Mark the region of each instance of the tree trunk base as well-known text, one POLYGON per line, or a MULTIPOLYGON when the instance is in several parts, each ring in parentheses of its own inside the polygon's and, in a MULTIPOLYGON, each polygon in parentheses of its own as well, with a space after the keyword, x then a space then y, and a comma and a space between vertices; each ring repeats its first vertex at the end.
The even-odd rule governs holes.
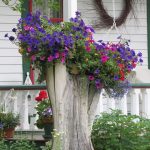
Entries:
MULTIPOLYGON (((96 102, 98 102, 99 98, 98 94, 95 93, 95 90, 90 90, 90 87, 86 78, 79 77, 78 75, 70 75, 66 72, 66 68, 65 66, 61 64, 57 64, 54 68, 48 68, 47 71, 47 86, 50 98, 52 102, 54 119, 54 127, 58 132, 62 133, 60 146, 61 144, 61 150, 93 150, 93 148, 90 137, 89 122, 89 114, 90 106, 92 106, 93 97, 96 102), (95 95, 96 94, 96 98, 95 95)), ((53 148, 53 150, 57 150, 55 148, 57 141, 56 143, 54 139, 53 148)))

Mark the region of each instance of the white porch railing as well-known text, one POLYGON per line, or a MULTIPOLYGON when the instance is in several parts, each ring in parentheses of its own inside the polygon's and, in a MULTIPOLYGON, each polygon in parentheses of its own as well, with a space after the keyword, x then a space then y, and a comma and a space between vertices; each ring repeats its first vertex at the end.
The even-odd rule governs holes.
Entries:
MULTIPOLYGON (((3 106, 4 111, 9 112, 11 111, 15 113, 20 113, 21 123, 17 130, 38 130, 36 126, 34 125, 37 118, 33 115, 36 114, 36 110, 34 108, 36 105, 35 97, 37 96, 40 90, 45 89, 47 87, 43 85, 39 86, 33 85, 29 86, 23 85, 21 86, 0 86, 0 106, 3 106)), ((143 84, 139 85, 135 84, 137 85, 133 85, 133 87, 127 95, 121 100, 119 100, 109 99, 103 96, 103 92, 101 93, 100 98, 100 99, 97 110, 97 115, 102 112, 111 112, 111 109, 120 109, 125 114, 134 114, 142 116, 148 118, 150 118, 150 84, 143 84)))
POLYGON ((116 100, 108 98, 107 99, 104 95, 103 97, 103 90, 100 97, 100 99, 97 110, 97 115, 102 112, 111 112, 111 109, 120 109, 124 114, 128 114, 139 115, 143 117, 150 118, 150 84, 133 84, 132 88, 129 93, 125 96, 124 97, 124 98, 120 100, 116 100))
POLYGON ((36 110, 35 109, 36 103, 35 98, 39 93, 40 90, 45 89, 46 89, 46 86, 35 86, 33 85, 29 86, 23 85, 21 86, 0 86, 0 104, 1 108, 4 112, 8 112, 19 113, 20 115, 20 126, 16 128, 18 129, 16 130, 38 130, 38 128, 34 125, 36 121, 37 117, 33 114, 36 114, 36 110))

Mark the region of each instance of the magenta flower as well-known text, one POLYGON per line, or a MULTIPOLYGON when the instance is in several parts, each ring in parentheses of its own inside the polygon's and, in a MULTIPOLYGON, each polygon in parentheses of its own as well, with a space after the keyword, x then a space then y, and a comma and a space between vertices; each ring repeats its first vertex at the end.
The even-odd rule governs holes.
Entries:
POLYGON ((108 62, 106 61, 110 58, 109 57, 105 55, 101 57, 101 59, 102 63, 108 62))
POLYGON ((26 26, 28 25, 24 26, 24 30, 26 31, 30 30, 30 26, 26 26))
POLYGON ((48 58, 48 62, 54 61, 53 60, 53 56, 51 54, 48 58))
POLYGON ((62 63, 65 63, 65 57, 62 57, 61 60, 62 63))
POLYGON ((36 60, 36 56, 34 55, 32 55, 31 58, 32 61, 35 61, 36 60))
POLYGON ((91 48, 88 46, 86 46, 86 51, 89 52, 91 51, 91 48))
POLYGON ((45 56, 42 56, 41 55, 40 60, 44 61, 45 60, 45 56))
POLYGON ((27 49, 28 52, 31 52, 31 48, 29 46, 27 49))
POLYGON ((92 81, 93 79, 94 81, 94 76, 93 75, 89 75, 88 79, 92 81))
POLYGON ((54 56, 56 59, 59 58, 60 54, 59 56, 59 53, 55 53, 55 56, 54 56))

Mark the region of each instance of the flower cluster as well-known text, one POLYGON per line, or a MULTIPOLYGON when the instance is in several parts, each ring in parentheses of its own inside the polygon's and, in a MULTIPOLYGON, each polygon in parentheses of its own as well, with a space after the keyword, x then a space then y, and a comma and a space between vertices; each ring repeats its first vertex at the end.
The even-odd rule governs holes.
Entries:
POLYGON ((121 38, 119 39, 118 43, 104 42, 100 40, 96 42, 93 37, 94 30, 91 26, 87 26, 84 22, 81 16, 80 12, 76 12, 76 17, 70 19, 70 22, 64 22, 56 24, 52 24, 46 17, 42 17, 38 11, 34 14, 30 14, 25 18, 21 18, 17 25, 17 29, 13 29, 17 36, 17 38, 15 38, 6 34, 6 37, 20 46, 20 53, 26 56, 31 58, 32 63, 41 71, 40 78, 41 82, 44 77, 44 72, 47 65, 51 66, 57 62, 65 64, 69 73, 72 74, 77 74, 81 76, 87 76, 91 84, 94 84, 97 89, 104 88, 110 97, 117 97, 123 95, 126 91, 129 85, 127 79, 128 74, 135 68, 138 63, 142 63, 142 54, 139 52, 137 55, 134 50, 130 48, 127 41, 123 42, 121 38))
POLYGON ((38 120, 36 122, 37 127, 41 129, 43 128, 44 124, 51 123, 53 123, 52 110, 50 100, 48 98, 47 92, 45 90, 41 90, 39 93, 39 94, 35 99, 37 102, 37 106, 35 108, 37 112, 38 116, 38 120))

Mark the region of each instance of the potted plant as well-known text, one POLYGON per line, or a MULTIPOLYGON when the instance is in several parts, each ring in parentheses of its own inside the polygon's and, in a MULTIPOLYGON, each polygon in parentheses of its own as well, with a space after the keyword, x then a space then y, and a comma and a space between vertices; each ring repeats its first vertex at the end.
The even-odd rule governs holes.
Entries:
POLYGON ((13 138, 14 133, 15 129, 20 123, 20 121, 19 114, 15 114, 11 112, 7 112, 9 113, 2 113, 3 115, 1 122, 3 126, 3 136, 6 138, 13 138))
POLYGON ((48 139, 52 138, 52 133, 51 133, 53 129, 53 121, 52 110, 50 100, 48 98, 47 92, 45 90, 41 90, 39 93, 39 94, 35 99, 37 102, 37 106, 35 108, 37 112, 38 116, 38 118, 35 124, 36 124, 36 126, 40 129, 44 129, 44 133, 46 133, 42 136, 46 139, 48 139))

